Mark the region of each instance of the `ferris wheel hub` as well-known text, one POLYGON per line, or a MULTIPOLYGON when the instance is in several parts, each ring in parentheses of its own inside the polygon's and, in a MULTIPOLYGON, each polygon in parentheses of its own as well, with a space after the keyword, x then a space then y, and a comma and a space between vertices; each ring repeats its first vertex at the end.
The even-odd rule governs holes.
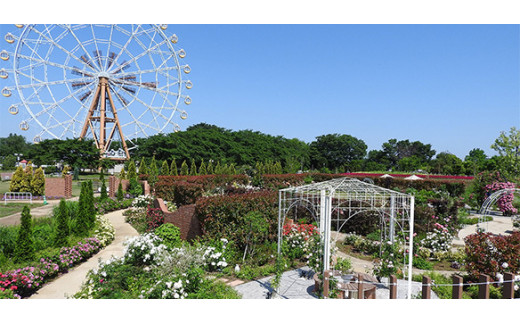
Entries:
POLYGON ((108 72, 102 71, 103 72, 99 72, 97 75, 98 78, 108 78, 106 79, 110 78, 110 74, 108 72))

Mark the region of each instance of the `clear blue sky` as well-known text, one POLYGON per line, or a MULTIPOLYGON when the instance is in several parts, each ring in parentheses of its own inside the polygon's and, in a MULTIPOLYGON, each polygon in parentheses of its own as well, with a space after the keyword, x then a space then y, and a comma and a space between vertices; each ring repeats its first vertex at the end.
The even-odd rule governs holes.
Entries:
MULTIPOLYGON (((182 128, 203 122, 234 130, 248 129, 310 142, 320 135, 332 133, 349 134, 365 141, 370 149, 380 149, 382 143, 392 138, 430 143, 437 152, 448 151, 462 158, 473 148, 482 148, 488 155, 495 154, 489 147, 502 131, 506 131, 513 126, 520 127, 520 27, 516 25, 169 25, 168 31, 179 36, 179 46, 186 50, 187 56, 184 60, 193 68, 189 78, 195 83, 189 93, 194 102, 187 108, 189 119, 178 121, 182 128)), ((0 97, 0 136, 6 136, 11 132, 19 132, 17 123, 9 122, 6 100, 0 97)), ((1 36, 15 28, 11 25, 1 25, 1 36)))

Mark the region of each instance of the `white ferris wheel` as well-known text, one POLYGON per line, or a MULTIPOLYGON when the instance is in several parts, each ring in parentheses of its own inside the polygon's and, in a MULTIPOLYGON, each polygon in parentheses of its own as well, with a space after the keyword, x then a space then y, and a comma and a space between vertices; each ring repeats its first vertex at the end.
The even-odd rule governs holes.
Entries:
POLYGON ((183 74, 190 74, 190 66, 181 62, 186 55, 185 49, 176 49, 178 38, 175 34, 167 35, 167 25, 54 25, 16 25, 18 33, 7 33, 4 38, 9 48, 0 51, 0 63, 13 63, 9 66, 0 66, 0 79, 12 79, 11 85, 3 86, 1 92, 4 97, 17 97, 16 102, 8 107, 10 114, 22 117, 18 127, 24 131, 35 130, 33 141, 37 143, 43 139, 92 138, 104 158, 116 159, 129 159, 129 149, 136 148, 133 139, 154 134, 181 130, 174 117, 186 119, 187 113, 181 106, 191 104, 191 98, 183 92, 192 88, 192 82, 182 78, 183 74))

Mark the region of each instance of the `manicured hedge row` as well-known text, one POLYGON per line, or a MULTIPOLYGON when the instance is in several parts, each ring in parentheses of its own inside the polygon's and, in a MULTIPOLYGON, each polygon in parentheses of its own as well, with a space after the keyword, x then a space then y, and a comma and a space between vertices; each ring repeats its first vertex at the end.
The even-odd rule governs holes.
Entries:
POLYGON ((181 181, 192 183, 199 184, 203 186, 204 190, 208 190, 228 184, 236 183, 246 185, 249 183, 249 177, 246 175, 202 175, 198 176, 159 176, 156 185, 156 192, 160 186, 164 190, 167 186, 173 183, 181 181))
POLYGON ((252 211, 257 211, 262 213, 269 224, 269 238, 276 242, 277 232, 278 210, 278 193, 271 191, 261 191, 252 193, 240 194, 229 196, 223 195, 201 198, 197 200, 195 208, 195 213, 201 224, 202 230, 206 237, 218 239, 223 238, 231 240, 240 240, 239 235, 243 235, 245 230, 247 230, 247 223, 244 223, 243 219, 246 214, 252 211))
MULTIPOLYGON (((413 188, 417 190, 443 190, 448 192, 451 196, 458 197, 462 196, 465 191, 466 187, 470 182, 466 181, 450 180, 430 180, 426 179, 420 180, 406 180, 402 178, 381 178, 377 177, 375 178, 371 178, 374 182, 374 184, 385 188, 392 189, 397 188, 403 191, 409 188, 413 188)), ((348 176, 362 180, 367 177, 359 176, 348 176)))

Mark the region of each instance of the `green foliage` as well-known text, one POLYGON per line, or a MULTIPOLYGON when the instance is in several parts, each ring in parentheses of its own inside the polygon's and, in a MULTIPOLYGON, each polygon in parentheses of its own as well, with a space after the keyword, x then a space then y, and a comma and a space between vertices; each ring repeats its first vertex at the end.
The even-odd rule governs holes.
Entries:
POLYGON ((184 161, 183 159, 182 165, 181 163, 181 168, 180 175, 183 176, 189 175, 189 169, 187 164, 185 159, 184 161))
POLYGON ((23 177, 24 174, 22 166, 18 166, 11 179, 9 190, 11 192, 19 192, 22 187, 23 177))
POLYGON ((170 174, 170 170, 168 164, 169 163, 165 160, 164 160, 161 166, 160 175, 165 176, 171 175, 170 174))
POLYGON ((192 159, 191 162, 190 168, 189 175, 194 176, 198 175, 197 173, 197 169, 194 159, 192 159))
POLYGON ((195 213, 201 222, 201 226, 205 234, 208 239, 216 239, 225 238, 235 242, 239 251, 243 253, 246 251, 246 246, 257 245, 266 240, 275 240, 277 236, 278 199, 276 192, 257 192, 230 196, 216 196, 198 199, 196 203, 195 213), (252 227, 256 227, 258 232, 250 233, 252 227), (260 223, 262 217, 264 222, 260 223), (261 209, 261 214, 257 213, 261 209), (267 224, 267 232, 265 229, 267 224))
POLYGON ((96 211, 94 203, 94 196, 92 180, 91 182, 90 179, 87 183, 87 187, 86 191, 87 197, 87 202, 86 204, 89 211, 88 213, 89 219, 88 223, 90 228, 92 228, 95 222, 96 218, 96 211))
POLYGON ((201 175, 207 175, 208 172, 207 171, 206 164, 205 166, 204 160, 202 160, 200 165, 199 168, 198 174, 201 175))
POLYGON ((498 152, 499 156, 501 157, 499 165, 501 172, 505 174, 509 177, 516 179, 520 176, 520 129, 516 129, 516 127, 512 127, 509 131, 509 133, 502 131, 500 135, 491 146, 491 148, 498 152))
POLYGON ((117 194, 116 196, 118 201, 122 201, 124 198, 124 194, 122 186, 122 185, 121 181, 118 186, 117 194))
POLYGON ((143 189, 141 185, 137 180, 136 178, 131 178, 129 183, 128 192, 130 194, 136 197, 143 194, 143 189))
POLYGON ((170 223, 164 223, 156 229, 155 229, 154 233, 160 238, 162 239, 163 243, 164 244, 170 248, 174 248, 180 246, 182 242, 180 236, 180 229, 176 226, 170 223))
POLYGON ((144 157, 142 157, 140 162, 139 165, 139 175, 147 175, 149 173, 144 157))
POLYGON ((177 160, 173 159, 170 166, 170 175, 173 176, 178 176, 178 171, 176 163, 176 161, 177 160))
POLYGON ((154 155, 150 164, 148 175, 148 181, 152 187, 153 188, 157 182, 158 178, 158 169, 156 164, 155 155, 154 155))
POLYGON ((56 219, 56 229, 54 239, 54 245, 57 247, 66 246, 68 245, 69 231, 69 215, 65 199, 61 199, 58 209, 55 215, 56 219))
POLYGON ((343 273, 347 273, 352 269, 352 265, 350 259, 348 258, 338 258, 336 263, 334 267, 334 269, 339 270, 343 273))
POLYGON ((105 180, 102 181, 100 196, 100 200, 104 200, 108 199, 107 187, 106 186, 105 180))
POLYGON ((65 165, 62 170, 61 176, 64 177, 69 173, 71 169, 70 168, 68 165, 65 165))
POLYGON ((127 179, 127 175, 124 168, 122 168, 120 174, 119 172, 119 177, 121 180, 126 179, 127 179))
POLYGON ((32 194, 37 196, 41 196, 45 195, 45 181, 44 172, 43 170, 40 166, 34 173, 31 183, 31 190, 32 194))
POLYGON ((31 145, 27 155, 36 165, 48 164, 53 165, 57 161, 63 160, 64 164, 73 165, 83 168, 94 168, 98 162, 99 158, 99 151, 96 147, 93 140, 86 140, 68 139, 64 140, 56 139, 48 139, 42 141, 38 144, 31 145))
POLYGON ((367 145, 361 140, 349 135, 331 134, 316 137, 316 140, 310 144, 310 150, 311 164, 316 168, 326 167, 331 168, 335 168, 349 163, 354 160, 363 158, 366 154, 367 145))
POLYGON ((210 175, 215 174, 214 171, 213 161, 211 159, 208 163, 207 170, 207 174, 210 175))
POLYGON ((28 163, 25 168, 24 170, 22 179, 19 192, 31 192, 31 183, 33 176, 33 168, 31 163, 28 163))
MULTIPOLYGON (((2 169, 6 170, 11 169, 15 169, 17 159, 16 158, 14 155, 8 155, 4 157, 2 161, 2 169)), ((0 138, 1 141, 4 138, 0 138)))
POLYGON ((465 172, 464 166, 462 161, 456 156, 447 152, 440 152, 431 163, 432 171, 438 174, 451 175, 457 175, 464 174, 465 172))
POLYGON ((128 173, 126 178, 129 180, 133 179, 137 179, 137 177, 136 168, 134 160, 130 160, 129 163, 128 169, 128 173))
POLYGON ((87 182, 81 182, 81 189, 79 199, 79 205, 77 213, 74 218, 72 226, 72 231, 77 235, 83 237, 87 235, 90 224, 90 218, 89 211, 90 209, 88 205, 89 201, 88 192, 89 187, 87 182))
POLYGON ((22 212, 21 219, 21 225, 18 234, 14 251, 14 258, 18 261, 28 260, 32 259, 34 252, 32 232, 32 219, 29 208, 25 206, 22 212))
POLYGON ((73 176, 73 180, 79 180, 79 178, 80 168, 77 166, 74 167, 73 176))
MULTIPOLYGON (((0 138, 0 156, 10 156, 14 157, 14 153, 21 153, 26 157, 28 151, 31 144, 27 143, 25 137, 21 135, 10 133, 8 137, 0 138)), ((16 163, 16 157, 15 160, 16 163)), ((14 167, 14 162, 13 165, 14 167)))
POLYGON ((419 269, 428 270, 433 270, 433 264, 430 262, 421 257, 414 257, 412 261, 413 261, 413 266, 419 269))
POLYGON ((264 216, 265 215, 258 211, 249 211, 243 218, 243 224, 237 229, 243 231, 238 234, 243 237, 243 241, 234 241, 240 245, 244 245, 244 249, 243 262, 249 254, 249 257, 253 256, 257 247, 261 244, 267 241, 269 234, 269 224, 264 216))

